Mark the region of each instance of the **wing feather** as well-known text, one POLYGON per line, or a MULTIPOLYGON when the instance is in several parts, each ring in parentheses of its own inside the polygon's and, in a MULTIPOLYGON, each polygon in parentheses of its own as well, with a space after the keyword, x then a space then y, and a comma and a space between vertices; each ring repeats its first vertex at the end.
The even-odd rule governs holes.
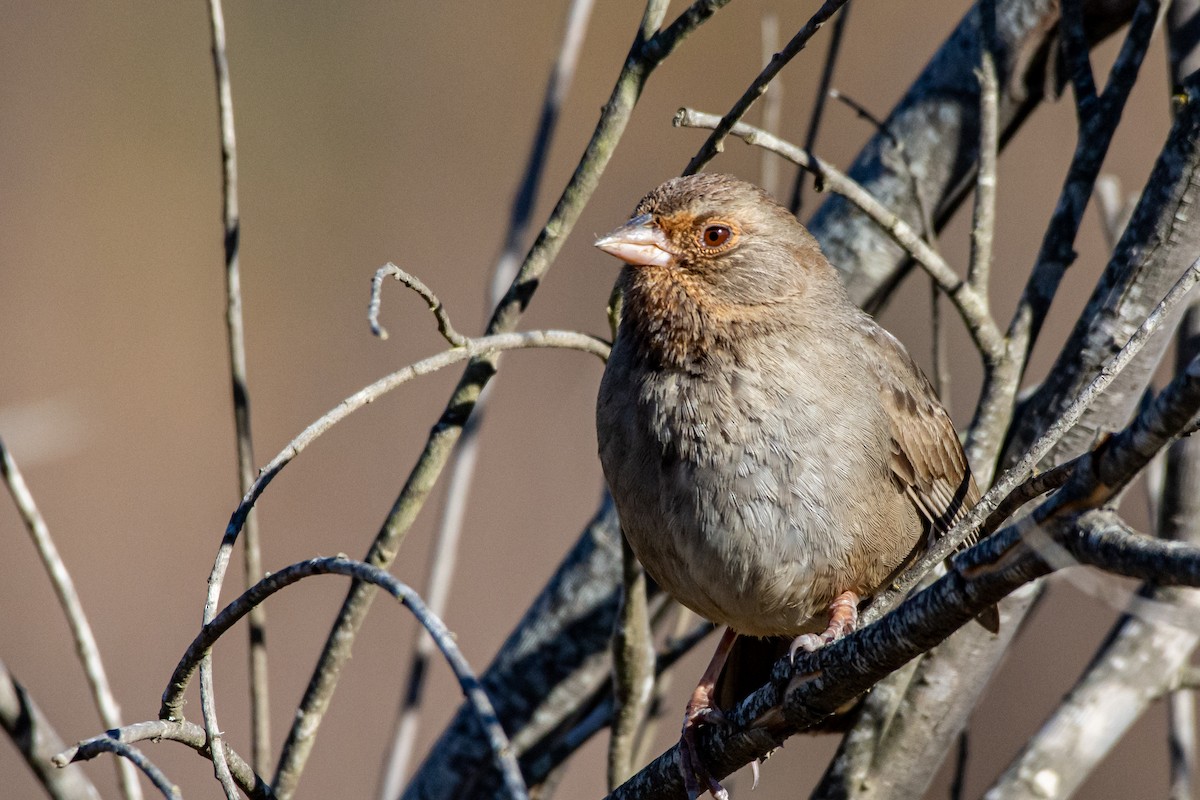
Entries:
POLYGON ((936 539, 952 527, 980 497, 951 419, 937 398, 935 390, 900 343, 882 328, 873 325, 872 333, 890 364, 879 364, 876 369, 882 394, 882 402, 890 424, 892 443, 891 469, 895 478, 929 525, 931 539, 936 539))

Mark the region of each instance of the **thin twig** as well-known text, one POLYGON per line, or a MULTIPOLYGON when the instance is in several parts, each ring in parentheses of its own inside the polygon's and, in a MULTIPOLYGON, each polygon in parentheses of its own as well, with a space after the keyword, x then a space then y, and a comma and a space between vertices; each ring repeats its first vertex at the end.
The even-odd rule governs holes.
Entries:
POLYGON ((946 332, 940 305, 941 291, 936 280, 929 276, 930 311, 932 382, 938 397, 945 408, 949 411, 952 407, 950 393, 950 371, 945 338, 946 332))
POLYGON ((201 661, 220 637, 253 608, 275 593, 300 580, 314 575, 339 574, 380 587, 402 603, 431 635, 455 674, 465 698, 471 705, 492 747, 497 767, 501 770, 508 793, 515 798, 526 797, 526 792, 517 762, 508 739, 497 719, 490 700, 455 643, 453 635, 439 618, 431 613, 417 594, 409 587, 378 567, 339 556, 332 558, 317 558, 291 565, 267 576, 237 598, 205 625, 189 646, 174 671, 164 695, 160 718, 171 720, 178 718, 179 701, 201 661))
POLYGON ((388 334, 378 320, 381 303, 381 291, 384 278, 390 275, 423 298, 436 318, 439 333, 453 347, 464 347, 467 339, 455 330, 441 301, 419 278, 390 262, 377 270, 372 280, 372 288, 368 314, 368 319, 373 333, 381 339, 388 339, 388 334))
MULTIPOLYGON (((695 0, 668 27, 659 30, 668 6, 667 0, 649 0, 628 55, 589 142, 573 174, 486 328, 488 336, 513 330, 582 212, 624 131, 643 88, 651 73, 681 42, 729 0, 695 0)), ((384 566, 391 564, 449 458, 480 395, 498 369, 495 353, 473 358, 463 374, 367 554, 366 561, 384 566)), ((326 641, 290 729, 273 782, 275 791, 285 800, 292 796, 339 678, 375 591, 372 587, 356 583, 351 586, 326 641)))
MULTIPOLYGON (((227 341, 234 414, 239 491, 244 494, 253 482, 255 462, 253 451, 240 275, 240 226, 236 137, 223 12, 220 0, 209 0, 212 57, 217 94, 222 163, 223 229, 227 341)), ((252 615, 248 628, 248 662, 252 761, 258 772, 265 773, 270 769, 270 740, 269 679, 266 643, 266 616, 261 610, 252 615)), ((244 585, 252 585, 262 575, 261 548, 256 516, 252 515, 247 521, 243 553, 244 585)), ((213 762, 228 796, 232 786, 222 754, 218 753, 213 762)), ((214 715, 210 736, 217 731, 214 715)))
MULTIPOLYGON (((902 219, 884 207, 859 184, 831 165, 787 142, 749 125, 738 123, 731 128, 730 133, 744 140, 748 144, 769 149, 807 170, 821 173, 830 190, 842 196, 870 217, 910 254, 937 282, 963 319, 973 340, 985 355, 1002 353, 1003 345, 1001 334, 978 294, 963 280, 957 276, 947 262, 902 219)), ((684 108, 675 113, 674 124, 679 127, 712 128, 720 122, 715 115, 684 108)))
POLYGON ((663 604, 663 609, 675 609, 675 625, 663 649, 655 658, 655 678, 653 684, 653 693, 649 701, 646 719, 638 735, 635 757, 637 763, 644 763, 657 736, 658 723, 662 719, 666 698, 675 674, 672 668, 679 655, 669 659, 670 651, 683 647, 679 654, 686 653, 714 630, 714 626, 706 620, 696 623, 696 615, 674 600, 663 604))
MULTIPOLYGON (((231 517, 210 578, 208 602, 213 604, 212 618, 220 591, 220 585, 228 566, 230 554, 247 516, 271 480, 293 459, 330 428, 357 410, 373 402, 388 392, 413 379, 484 354, 509 350, 547 347, 583 351, 603 359, 607 357, 609 346, 598 339, 581 333, 565 331, 529 331, 494 335, 467 340, 466 346, 445 351, 398 370, 351 395, 306 428, 264 467, 231 517)), ((175 703, 164 718, 183 720, 181 698, 175 698, 175 703)))
MULTIPOLYGON (((834 21, 825 60, 814 101, 804 142, 804 149, 809 152, 814 151, 823 118, 826 102, 835 90, 831 90, 833 76, 838 58, 840 54, 842 41, 852 2, 847 0, 840 13, 834 21)), ((799 170, 796 175, 789 207, 794 215, 799 216, 802 210, 805 170, 799 170)), ((814 188, 817 192, 825 191, 821 177, 818 172, 813 176, 814 188)))
MULTIPOLYGON (((155 720, 129 724, 106 732, 99 736, 84 740, 54 756, 53 763, 60 767, 72 763, 89 760, 106 751, 96 742, 107 739, 129 744, 147 740, 156 741, 164 740, 182 743, 206 758, 211 758, 207 735, 202 727, 192 723, 155 720)), ((268 784, 234 751, 226 745, 226 751, 232 775, 240 788, 254 800, 269 800, 274 797, 268 784)))
POLYGON ((1027 503, 1063 486, 1073 475, 1077 467, 1082 463, 1083 457, 1081 456, 1058 465, 1050 469, 1031 476, 1011 492, 990 515, 984 525, 984 530, 996 529, 1027 503))
MULTIPOLYGON (((996 217, 996 190, 999 143, 999 87, 996 66, 997 41, 995 0, 982 0, 980 4, 981 23, 980 64, 978 70, 980 86, 980 120, 979 163, 975 187, 968 282, 982 299, 984 306, 990 309, 989 285, 996 217)), ((1006 338, 1002 351, 984 359, 984 377, 979 399, 968 430, 965 451, 977 482, 984 486, 991 482, 1003 444, 1004 433, 1010 425, 1021 373, 1019 353, 1006 338)))
POLYGON ((963 800, 965 788, 965 781, 966 771, 969 760, 969 732, 965 729, 959 733, 955 764, 955 769, 949 793, 950 800, 963 800))
POLYGON ((1173 0, 1167 11, 1166 40, 1168 57, 1169 75, 1171 81, 1172 111, 1176 111, 1180 99, 1187 100, 1187 94, 1184 85, 1186 79, 1200 68, 1200 30, 1197 30, 1197 24, 1200 19, 1200 4, 1195 0, 1173 0))
MULTIPOLYGON (((55 544, 47 526, 16 463, 4 442, 0 438, 0 472, 37 552, 68 623, 74 643, 91 695, 103 725, 110 728, 120 727, 121 712, 111 688, 94 634, 69 572, 55 544)), ((140 800, 142 794, 136 773, 128 763, 118 762, 117 771, 123 795, 129 800, 140 800)))
POLYGON ((199 664, 201 707, 202 717, 215 777, 221 785, 227 800, 239 800, 236 783, 233 779, 224 743, 224 734, 220 729, 217 718, 212 669, 211 652, 206 649, 199 664))
MULTIPOLYGON (((1159 585, 1200 586, 1200 546, 1179 542, 1165 542, 1136 534, 1110 512, 1088 510, 1106 503, 1141 470, 1158 451, 1175 439, 1200 409, 1200 360, 1197 356, 1132 423, 1091 454, 1089 468, 1076 470, 1075 479, 1036 511, 1030 518, 1046 538, 1066 549, 1072 558, 1047 560, 1044 549, 1029 537, 1031 526, 1023 522, 1008 527, 959 556, 952 571, 907 601, 878 625, 868 625, 846 638, 792 663, 785 659, 775 666, 772 683, 759 690, 730 715, 732 731, 708 730, 701 742, 702 755, 716 779, 777 745, 790 733, 810 726, 899 666, 943 640, 953 630, 1014 589, 1066 564, 1085 563, 1121 575, 1155 581, 1159 585), (786 697, 779 696, 782 681, 787 681, 786 697)), ((612 796, 625 796, 654 784, 669 791, 679 778, 671 773, 678 756, 672 749, 612 796)), ((1160 321, 1200 277, 1199 258, 1152 314, 1160 321)), ((1137 333, 1149 337, 1148 324, 1137 333)))
MULTIPOLYGON (((958 567, 912 597, 885 618, 815 652, 799 655, 793 665, 786 657, 773 666, 772 680, 726 714, 729 724, 704 728, 699 735, 700 756, 715 780, 777 748, 789 735, 812 727, 884 677, 941 642, 983 610, 1020 587, 1054 570, 1053 566, 1040 559, 1038 552, 1026 545, 1018 526, 1010 526, 963 553, 958 567)), ((1079 561, 1116 568, 1120 574, 1141 574, 1151 558, 1132 568, 1104 553, 1114 542, 1146 544, 1161 551, 1160 542, 1135 534, 1112 512, 1094 511, 1078 514, 1061 509, 1043 522, 1049 535, 1064 544, 1079 561)), ((681 791, 678 745, 663 753, 608 798, 614 800, 676 797, 681 791)), ((1154 564, 1157 577, 1167 582, 1200 587, 1200 547, 1182 545, 1158 556, 1154 564)))
MULTIPOLYGON (((590 712, 581 718, 564 734, 558 737, 552 746, 535 761, 527 765, 526 772, 535 776, 546 774, 552 765, 560 764, 594 735, 611 724, 614 714, 614 701, 611 683, 599 688, 590 699, 579 704, 579 708, 591 708, 590 712)), ((655 662, 656 685, 661 686, 664 677, 675 663, 715 630, 711 622, 703 621, 691 629, 685 636, 667 643, 666 649, 659 653, 655 662)))
MULTIPOLYGON (((226 531, 227 542, 223 542, 223 548, 232 547, 250 511, 267 486, 280 470, 330 428, 354 412, 411 380, 484 354, 511 350, 548 348, 574 350, 594 355, 603 360, 607 358, 610 346, 601 340, 580 332, 547 330, 506 333, 466 340, 466 346, 443 351, 389 374, 342 400, 339 404, 308 426, 261 469, 254 483, 232 515, 226 531)), ((228 563, 228 551, 220 570, 213 573, 218 579, 223 576, 228 563)))
MULTIPOLYGON (((516 273, 562 106, 572 82, 595 0, 573 0, 569 9, 561 46, 546 87, 538 125, 520 184, 513 201, 507 230, 501 253, 493 267, 487 306, 488 312, 499 304, 516 273)), ((472 419, 465 427, 453 456, 441 513, 430 558, 426 596, 431 612, 443 617, 448 602, 467 502, 477 461, 482 414, 488 401, 490 387, 480 393, 472 419)), ((407 683, 398 712, 391 748, 384 764, 380 782, 379 800, 393 800, 400 795, 416 744, 427 664, 432 655, 433 641, 424 630, 418 630, 410 661, 407 683)))
POLYGON ((116 739, 104 736, 89 741, 89 746, 86 757, 80 754, 79 758, 91 758, 103 752, 110 752, 129 762, 142 771, 155 787, 169 800, 182 800, 183 796, 177 785, 166 776, 164 772, 151 761, 137 748, 116 739))
POLYGON ((683 171, 684 176, 698 171, 723 149, 724 140, 753 104, 766 90, 773 78, 799 53, 822 26, 848 0, 826 0, 818 10, 756 77, 745 92, 713 128, 710 135, 683 171))
POLYGON ((894 145, 898 145, 899 141, 883 120, 871 112, 867 107, 837 88, 831 88, 829 92, 829 97, 842 103, 853 111, 855 115, 871 124, 877 132, 894 145))

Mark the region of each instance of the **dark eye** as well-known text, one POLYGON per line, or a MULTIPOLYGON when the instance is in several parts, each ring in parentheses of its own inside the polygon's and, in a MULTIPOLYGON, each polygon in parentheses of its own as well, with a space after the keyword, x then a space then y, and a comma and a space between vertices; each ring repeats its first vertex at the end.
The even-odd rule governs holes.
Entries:
POLYGON ((732 236, 732 232, 730 228, 724 225, 717 224, 713 224, 705 227, 702 233, 702 241, 704 246, 710 248, 717 248, 722 246, 728 242, 732 236))

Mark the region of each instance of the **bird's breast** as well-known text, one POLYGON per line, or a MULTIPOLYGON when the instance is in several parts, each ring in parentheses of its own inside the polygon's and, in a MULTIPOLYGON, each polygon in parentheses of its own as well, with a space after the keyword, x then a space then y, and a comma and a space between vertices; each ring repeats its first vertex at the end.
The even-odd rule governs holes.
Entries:
MULTIPOLYGON (((629 542, 651 575, 673 596, 707 618, 750 634, 795 634, 813 627, 812 620, 849 580, 847 558, 858 530, 839 504, 849 500, 839 486, 858 465, 845 455, 879 448, 829 424, 829 393, 802 356, 767 341, 750 362, 727 358, 700 373, 650 367, 631 344, 618 341, 603 379, 597 413, 601 460, 629 542)), ((824 381, 838 383, 837 375, 824 375, 824 381)))

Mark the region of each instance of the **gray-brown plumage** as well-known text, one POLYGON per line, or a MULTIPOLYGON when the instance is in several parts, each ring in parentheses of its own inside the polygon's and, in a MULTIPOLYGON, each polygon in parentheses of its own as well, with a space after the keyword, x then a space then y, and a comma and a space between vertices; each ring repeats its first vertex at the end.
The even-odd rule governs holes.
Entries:
POLYGON ((643 197, 630 221, 596 244, 627 263, 619 279, 625 296, 619 331, 601 384, 596 415, 600 457, 627 539, 649 573, 666 591, 695 612, 742 634, 795 637, 808 650, 852 630, 858 601, 873 595, 979 498, 957 436, 933 389, 900 343, 851 302, 816 242, 791 214, 758 188, 729 176, 708 174, 670 180, 643 197))

